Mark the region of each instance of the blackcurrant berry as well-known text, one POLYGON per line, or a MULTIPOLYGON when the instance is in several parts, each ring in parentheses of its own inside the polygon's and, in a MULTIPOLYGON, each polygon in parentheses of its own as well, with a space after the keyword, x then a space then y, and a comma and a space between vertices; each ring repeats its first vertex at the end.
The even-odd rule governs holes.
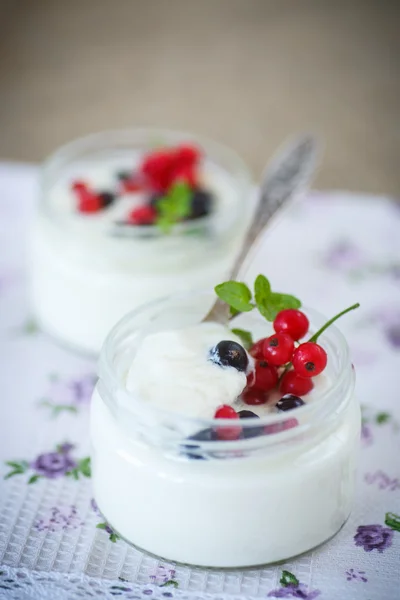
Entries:
POLYGON ((221 366, 228 366, 233 367, 239 371, 245 372, 247 368, 249 360, 245 349, 239 344, 233 341, 227 340, 223 340, 210 350, 210 360, 215 363, 221 366))
POLYGON ((292 394, 287 394, 281 398, 276 405, 276 408, 280 411, 287 411, 301 406, 305 404, 303 400, 299 397, 292 394))

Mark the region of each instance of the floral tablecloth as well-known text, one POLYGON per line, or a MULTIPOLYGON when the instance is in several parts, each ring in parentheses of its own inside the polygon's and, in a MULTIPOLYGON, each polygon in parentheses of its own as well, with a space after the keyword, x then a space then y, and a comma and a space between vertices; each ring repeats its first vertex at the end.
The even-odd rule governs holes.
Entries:
POLYGON ((359 300, 362 308, 344 318, 340 325, 349 339, 358 377, 357 390, 363 409, 362 448, 355 508, 343 530, 322 548, 281 565, 257 569, 222 571, 193 568, 161 562, 127 545, 103 521, 92 498, 88 452, 88 413, 95 376, 95 361, 69 352, 38 330, 30 310, 27 283, 28 232, 36 197, 37 175, 36 167, 0 164, 0 362, 1 394, 0 447, 0 598, 24 600, 103 598, 139 599, 143 598, 214 599, 276 597, 330 600, 342 599, 389 600, 400 597, 400 207, 389 199, 338 192, 313 192, 294 206, 266 236, 248 272, 249 282, 261 271, 266 273, 277 289, 298 295, 304 303, 330 315, 359 300))

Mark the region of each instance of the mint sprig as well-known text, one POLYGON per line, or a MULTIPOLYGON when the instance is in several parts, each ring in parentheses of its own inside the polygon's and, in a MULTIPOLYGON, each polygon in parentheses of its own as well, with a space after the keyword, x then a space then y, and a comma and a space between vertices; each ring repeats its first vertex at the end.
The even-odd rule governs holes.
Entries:
POLYGON ((232 281, 225 282, 215 287, 215 291, 218 297, 230 306, 234 316, 241 312, 250 312, 256 306, 262 316, 263 316, 269 321, 273 321, 278 313, 283 310, 289 308, 299 308, 301 304, 300 300, 293 296, 288 294, 273 292, 269 281, 265 276, 260 274, 257 277, 254 284, 254 296, 255 304, 252 300, 252 293, 246 284, 240 282, 232 281))
POLYGON ((246 284, 234 281, 228 281, 216 286, 215 291, 218 297, 231 307, 235 312, 235 314, 242 312, 249 312, 253 310, 255 306, 251 301, 252 297, 252 293, 246 284))
POLYGON ((155 224, 165 233, 169 233, 173 226, 174 225, 189 215, 191 210, 191 199, 192 193, 190 187, 185 182, 176 182, 170 189, 167 194, 160 199, 157 203, 158 216, 155 224))

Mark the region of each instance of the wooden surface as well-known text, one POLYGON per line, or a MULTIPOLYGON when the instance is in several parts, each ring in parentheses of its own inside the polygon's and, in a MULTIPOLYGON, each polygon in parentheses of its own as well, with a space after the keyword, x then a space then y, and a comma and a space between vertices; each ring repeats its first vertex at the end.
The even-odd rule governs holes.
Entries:
POLYGON ((326 146, 325 160, 316 183, 321 187, 345 188, 400 195, 399 147, 400 143, 400 43, 399 2, 386 0, 126 0, 0 0, 0 159, 39 161, 59 145, 75 137, 100 129, 141 125, 159 125, 191 130, 212 136, 232 146, 244 156, 257 176, 272 150, 289 134, 298 130, 311 129, 323 135, 326 146))

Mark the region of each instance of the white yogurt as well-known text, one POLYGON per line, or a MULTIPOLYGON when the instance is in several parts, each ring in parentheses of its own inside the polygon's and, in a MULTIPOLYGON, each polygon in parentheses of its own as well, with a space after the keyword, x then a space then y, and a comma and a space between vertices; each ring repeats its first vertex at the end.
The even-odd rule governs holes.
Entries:
POLYGON ((216 323, 205 323, 200 325, 180 330, 158 332, 147 336, 139 347, 129 370, 126 383, 127 390, 132 392, 144 401, 162 409, 197 418, 212 418, 217 407, 223 404, 233 404, 246 386, 246 374, 231 367, 222 367, 208 360, 210 350, 222 340, 230 340, 239 341, 228 328, 216 323))
MULTIPOLYGON (((108 136, 105 143, 110 145, 109 150, 95 153, 101 134, 88 141, 84 140, 61 151, 50 160, 44 172, 43 199, 33 232, 31 263, 32 296, 35 314, 44 329, 70 346, 92 353, 98 353, 106 334, 121 317, 135 307, 159 297, 183 290, 213 286, 223 280, 233 261, 250 218, 251 207, 246 196, 249 190, 245 171, 242 179, 230 168, 229 159, 219 164, 218 158, 208 158, 208 150, 202 173, 204 186, 215 195, 214 213, 201 223, 195 220, 171 235, 143 236, 144 228, 119 228, 114 222, 124 220, 135 205, 143 202, 140 194, 129 194, 101 212, 93 214, 82 214, 76 211, 76 198, 71 188, 71 180, 84 179, 96 190, 112 190, 116 183, 116 172, 130 170, 139 162, 141 154, 132 149, 114 152, 108 136), (87 143, 88 152, 82 154, 83 141, 87 143)), ((135 147, 135 135, 131 146, 135 147)))
MULTIPOLYGON (((156 351, 161 378, 170 389, 164 394, 159 382, 153 386, 158 373, 155 366, 148 370, 151 351, 157 347, 154 336, 142 345, 143 354, 135 367, 135 357, 126 380, 126 369, 119 369, 118 348, 126 345, 117 325, 100 360, 100 381, 93 398, 91 420, 92 460, 94 495, 103 515, 123 537, 139 547, 169 560, 211 567, 243 567, 280 561, 314 548, 334 535, 348 518, 351 509, 360 431, 360 410, 353 393, 354 379, 350 363, 337 361, 340 353, 347 356, 345 341, 334 328, 323 336, 329 359, 327 373, 320 387, 304 398, 310 404, 284 414, 283 418, 295 417, 300 425, 281 433, 242 440, 210 442, 213 450, 207 456, 208 460, 191 460, 186 454, 175 450, 189 441, 179 438, 187 427, 188 402, 195 398, 193 414, 200 415, 199 403, 203 399, 209 413, 219 400, 209 389, 209 376, 223 394, 222 373, 232 378, 229 387, 230 403, 234 403, 238 387, 231 369, 218 368, 212 376, 201 363, 198 379, 193 380, 193 397, 184 365, 198 363, 200 351, 202 357, 209 341, 202 325, 191 329, 194 356, 182 356, 186 332, 181 331, 171 353, 156 351), (109 352, 113 356, 112 377, 119 377, 118 390, 112 391, 116 384, 105 366, 109 352), (177 398, 170 399, 175 375, 181 379, 176 386, 177 398), (165 402, 171 402, 171 418, 164 417, 165 402), (149 389, 144 388, 147 373, 150 380, 149 389), (171 366, 173 375, 163 369, 167 364, 171 366), (126 392, 126 381, 133 395, 126 392)), ((246 406, 250 410, 277 413, 270 405, 262 407, 246 406)), ((160 333, 158 339, 176 340, 175 332, 160 333)), ((214 343, 214 334, 219 335, 217 326, 209 340, 214 343)), ((206 425, 190 419, 200 429, 206 425)), ((125 322, 124 327, 126 337, 130 326, 125 322)), ((226 331, 221 330, 222 339, 226 339, 226 331)))

